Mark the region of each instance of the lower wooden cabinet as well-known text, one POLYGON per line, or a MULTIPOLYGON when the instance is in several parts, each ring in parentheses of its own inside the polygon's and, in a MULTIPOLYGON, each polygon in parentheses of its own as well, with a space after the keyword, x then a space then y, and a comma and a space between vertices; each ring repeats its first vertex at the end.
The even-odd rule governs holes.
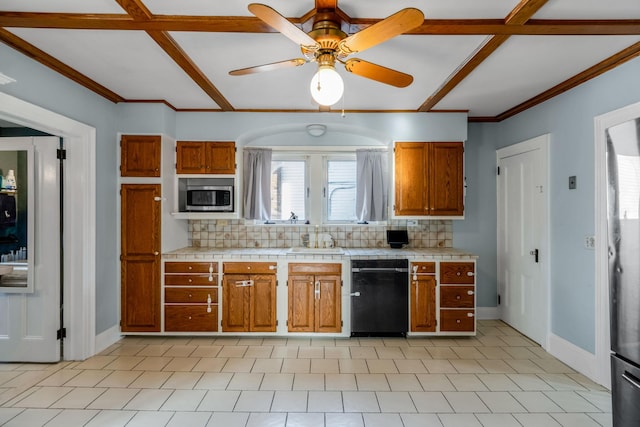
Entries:
POLYGON ((276 262, 224 262, 223 269, 222 322, 222 332, 275 332, 277 324, 276 317, 276 262))
POLYGON ((169 332, 218 332, 218 262, 165 262, 164 277, 164 331, 169 332))
POLYGON ((471 262, 440 262, 440 331, 445 332, 475 332, 475 263, 471 262))
POLYGON ((329 332, 338 333, 342 331, 341 294, 342 281, 341 276, 341 264, 307 263, 290 263, 288 273, 288 319, 287 324, 289 332, 329 332))
POLYGON ((435 262, 412 262, 410 266, 410 306, 411 328, 411 332, 436 332, 436 287, 435 262))

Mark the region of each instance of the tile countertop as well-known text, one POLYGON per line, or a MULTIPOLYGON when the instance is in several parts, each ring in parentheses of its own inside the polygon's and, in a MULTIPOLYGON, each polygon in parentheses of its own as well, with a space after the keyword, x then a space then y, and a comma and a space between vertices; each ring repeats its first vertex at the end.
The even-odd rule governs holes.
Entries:
POLYGON ((463 260, 476 259, 477 255, 453 248, 406 248, 402 249, 380 248, 343 248, 344 254, 335 254, 299 253, 293 254, 288 252, 290 248, 230 248, 226 249, 186 247, 163 254, 163 260, 194 260, 215 258, 219 260, 229 259, 266 260, 282 257, 289 259, 349 259, 412 258, 428 258, 436 260, 463 260))

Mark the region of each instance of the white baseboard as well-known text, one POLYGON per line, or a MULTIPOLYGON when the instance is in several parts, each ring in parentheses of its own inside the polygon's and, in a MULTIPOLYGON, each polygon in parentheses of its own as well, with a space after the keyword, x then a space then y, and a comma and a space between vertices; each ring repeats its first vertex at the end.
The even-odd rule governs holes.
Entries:
POLYGON ((595 382, 599 382, 597 378, 597 360, 595 355, 556 335, 550 333, 548 341, 548 347, 547 351, 552 355, 573 369, 579 372, 595 382))
POLYGON ((477 319, 484 320, 493 320, 500 319, 500 311, 498 307, 476 307, 476 313, 477 319))
POLYGON ((103 351, 113 344, 120 340, 122 337, 119 326, 118 325, 106 330, 99 334, 95 336, 95 350, 96 354, 97 354, 103 351))

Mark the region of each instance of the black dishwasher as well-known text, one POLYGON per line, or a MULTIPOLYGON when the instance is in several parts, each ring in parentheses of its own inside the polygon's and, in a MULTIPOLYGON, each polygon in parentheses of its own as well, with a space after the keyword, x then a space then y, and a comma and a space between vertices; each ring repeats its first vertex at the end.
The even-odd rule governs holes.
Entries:
POLYGON ((352 277, 351 284, 351 336, 406 336, 408 329, 408 259, 381 259, 379 260, 351 260, 352 277))

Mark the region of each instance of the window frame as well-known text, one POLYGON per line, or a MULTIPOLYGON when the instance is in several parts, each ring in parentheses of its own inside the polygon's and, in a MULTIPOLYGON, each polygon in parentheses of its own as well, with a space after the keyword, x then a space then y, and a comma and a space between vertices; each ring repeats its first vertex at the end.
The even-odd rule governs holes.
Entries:
MULTIPOLYGON (((354 150, 353 152, 334 154, 326 154, 322 156, 323 172, 323 178, 321 194, 322 200, 322 217, 321 219, 323 224, 358 224, 357 218, 352 220, 329 220, 329 197, 328 193, 329 179, 328 175, 329 171, 329 162, 334 161, 352 161, 356 168, 356 155, 354 150)), ((355 214, 355 204, 354 206, 354 216, 355 214)), ((357 175, 356 180, 357 182, 357 175)))
MULTIPOLYGON (((304 201, 306 218, 297 221, 303 224, 305 220, 309 220, 309 216, 311 207, 309 200, 309 185, 310 165, 309 167, 310 160, 309 156, 301 152, 291 152, 273 151, 272 156, 272 163, 282 161, 300 161, 304 162, 304 201)), ((286 224, 291 222, 288 219, 276 220, 271 217, 267 223, 280 224, 286 224)))

